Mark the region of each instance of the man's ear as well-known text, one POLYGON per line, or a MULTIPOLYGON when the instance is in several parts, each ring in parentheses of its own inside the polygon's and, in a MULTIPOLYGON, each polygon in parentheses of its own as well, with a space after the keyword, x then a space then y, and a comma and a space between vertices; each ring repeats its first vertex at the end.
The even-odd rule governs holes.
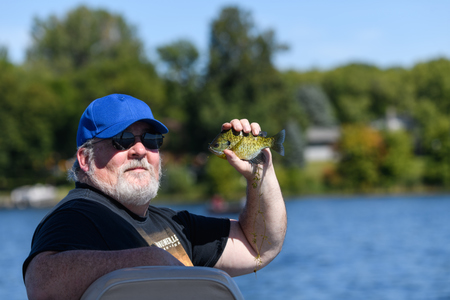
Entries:
POLYGON ((79 163, 80 169, 84 171, 84 172, 88 172, 89 170, 89 162, 88 164, 89 159, 87 154, 85 153, 87 152, 85 148, 79 148, 77 151, 77 159, 79 163))

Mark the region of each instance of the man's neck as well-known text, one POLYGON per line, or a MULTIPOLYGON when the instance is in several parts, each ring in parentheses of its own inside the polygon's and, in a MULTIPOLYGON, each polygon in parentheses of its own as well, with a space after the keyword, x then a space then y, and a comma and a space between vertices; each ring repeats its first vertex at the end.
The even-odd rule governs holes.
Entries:
POLYGON ((125 207, 132 212, 141 217, 146 217, 147 215, 149 204, 142 205, 138 206, 134 205, 128 205, 130 204, 119 202, 125 207))

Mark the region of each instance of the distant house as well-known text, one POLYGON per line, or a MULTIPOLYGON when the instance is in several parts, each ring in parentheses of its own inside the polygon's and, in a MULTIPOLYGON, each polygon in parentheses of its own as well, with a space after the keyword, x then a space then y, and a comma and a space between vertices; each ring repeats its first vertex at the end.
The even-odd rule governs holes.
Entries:
POLYGON ((386 114, 384 118, 379 119, 371 123, 371 126, 379 130, 395 131, 407 129, 410 125, 410 120, 403 118, 398 117, 395 109, 391 108, 390 108, 386 110, 386 114))
POLYGON ((340 136, 340 131, 339 127, 309 127, 306 132, 306 138, 307 144, 304 150, 304 157, 307 162, 316 161, 325 161, 334 160, 336 156, 335 152, 333 148, 334 144, 336 143, 340 136))

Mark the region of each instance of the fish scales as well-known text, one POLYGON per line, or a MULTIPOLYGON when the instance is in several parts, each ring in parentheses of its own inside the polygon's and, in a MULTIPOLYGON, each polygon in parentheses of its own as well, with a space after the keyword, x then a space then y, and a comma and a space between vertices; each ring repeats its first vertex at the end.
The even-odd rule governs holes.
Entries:
POLYGON ((222 131, 213 141, 209 146, 209 150, 220 158, 226 159, 226 155, 222 152, 227 149, 228 149, 234 152, 240 159, 248 161, 255 164, 265 163, 265 156, 261 151, 265 148, 270 148, 282 155, 284 155, 284 149, 283 144, 285 137, 285 129, 281 130, 278 134, 272 137, 265 137, 268 135, 264 132, 262 132, 257 136, 241 132, 237 132, 231 129, 226 131, 222 131))

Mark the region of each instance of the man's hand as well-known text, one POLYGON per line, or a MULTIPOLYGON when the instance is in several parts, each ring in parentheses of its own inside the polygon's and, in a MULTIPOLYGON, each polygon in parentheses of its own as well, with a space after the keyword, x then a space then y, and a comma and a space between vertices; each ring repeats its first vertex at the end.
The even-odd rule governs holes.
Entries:
MULTIPOLYGON (((248 180, 252 179, 254 175, 254 168, 250 162, 244 161, 240 159, 230 150, 226 149, 224 152, 230 165, 231 165, 248 180)), ((245 133, 250 133, 256 136, 260 133, 261 129, 260 125, 257 123, 251 123, 246 119, 237 120, 239 119, 234 119, 228 123, 224 123, 222 126, 222 131, 225 130, 233 129, 238 132, 242 131, 245 133)), ((271 153, 269 149, 263 149, 263 153, 265 154, 268 163, 271 163, 271 153)))

